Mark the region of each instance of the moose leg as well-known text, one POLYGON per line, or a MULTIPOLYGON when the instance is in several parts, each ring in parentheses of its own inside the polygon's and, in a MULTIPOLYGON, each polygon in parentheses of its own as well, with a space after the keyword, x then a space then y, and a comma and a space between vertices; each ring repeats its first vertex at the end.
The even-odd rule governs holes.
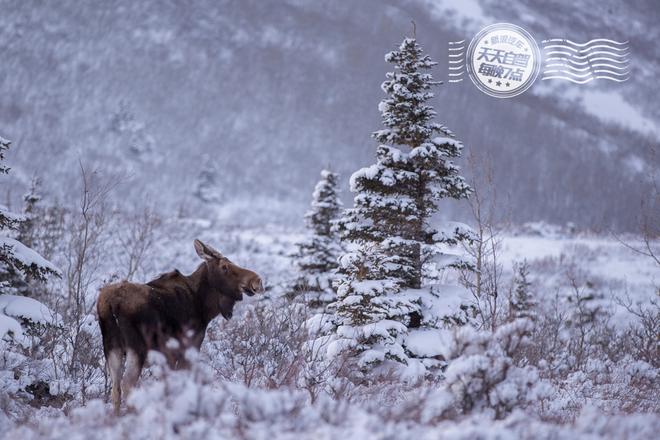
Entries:
POLYGON ((126 350, 126 359, 124 373, 121 382, 121 391, 125 401, 129 396, 130 391, 135 385, 139 378, 146 359, 147 349, 143 334, 139 330, 129 319, 119 319, 119 325, 126 350))
POLYGON ((118 415, 119 413, 121 401, 121 389, 120 385, 124 371, 124 356, 121 349, 113 349, 108 353, 107 362, 112 384, 111 397, 115 413, 118 415))
POLYGON ((126 369, 121 384, 121 388, 125 398, 128 398, 130 392, 137 382, 139 378, 146 359, 146 350, 140 350, 128 349, 126 357, 126 369))

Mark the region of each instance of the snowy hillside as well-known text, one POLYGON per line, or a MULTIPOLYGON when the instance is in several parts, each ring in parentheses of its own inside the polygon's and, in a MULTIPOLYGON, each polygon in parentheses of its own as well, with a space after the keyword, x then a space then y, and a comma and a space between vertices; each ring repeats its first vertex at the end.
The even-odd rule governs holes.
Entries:
MULTIPOLYGON (((582 227, 635 231, 640 198, 649 188, 648 176, 659 164, 657 152, 659 107, 654 93, 660 8, 655 0, 628 3, 616 0, 582 2, 568 5, 531 1, 506 3, 488 0, 319 2, 203 1, 188 6, 119 0, 105 3, 6 1, 1 2, 0 33, 3 67, 0 77, 0 135, 16 141, 11 155, 16 179, 3 194, 15 204, 35 172, 47 182, 65 181, 68 185, 50 190, 55 198, 71 197, 74 179, 70 171, 79 161, 125 175, 125 194, 136 202, 146 191, 157 205, 194 212, 202 206, 194 195, 203 164, 214 168, 223 203, 251 204, 255 194, 264 210, 274 203, 291 205, 285 221, 301 218, 307 192, 320 168, 329 164, 348 177, 356 164, 367 164, 371 156, 370 132, 378 128, 379 82, 385 67, 382 54, 394 47, 414 19, 426 49, 440 64, 435 78, 444 81, 435 101, 440 117, 458 134, 473 154, 491 160, 500 193, 511 198, 511 209, 497 209, 500 218, 518 222, 545 220, 560 224, 571 221, 582 227), (484 23, 511 22, 527 28, 538 39, 569 36, 577 41, 605 37, 631 41, 634 74, 629 82, 616 86, 594 83, 584 88, 538 82, 526 96, 504 103, 483 95, 468 83, 447 84, 447 42, 470 38, 484 23), (605 184, 608 188, 608 198, 595 197, 605 184)), ((658 213, 657 201, 647 201, 658 213)))

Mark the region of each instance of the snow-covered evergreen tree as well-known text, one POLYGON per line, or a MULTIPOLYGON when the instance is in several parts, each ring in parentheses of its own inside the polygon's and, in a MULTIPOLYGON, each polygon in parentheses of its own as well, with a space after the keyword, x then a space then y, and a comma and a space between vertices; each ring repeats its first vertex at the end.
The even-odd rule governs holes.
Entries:
POLYGON ((41 199, 40 190, 41 183, 39 178, 34 177, 31 182, 30 188, 23 198, 24 203, 23 210, 23 219, 20 223, 18 229, 18 234, 17 239, 28 247, 34 247, 34 236, 33 231, 37 214, 37 205, 41 199))
POLYGON ((127 150, 127 157, 143 162, 153 164, 160 163, 162 158, 155 147, 155 139, 148 133, 146 124, 137 118, 130 102, 122 100, 119 104, 119 110, 112 115, 111 122, 111 129, 118 137, 120 144, 120 148, 127 150))
MULTIPOLYGON (((4 338, 8 332, 12 338, 22 343, 24 342, 21 325, 29 321, 39 321, 48 309, 37 301, 23 298, 20 294, 25 293, 24 289, 28 282, 33 280, 42 281, 49 275, 59 275, 59 270, 51 263, 42 257, 35 251, 17 239, 19 225, 25 220, 24 216, 10 212, 6 207, 0 205, 0 339, 4 338)), ((0 137, 0 174, 8 174, 9 168, 3 165, 4 153, 10 147, 10 142, 0 137)))
MULTIPOLYGON (((44 280, 48 275, 59 274, 58 270, 49 262, 43 258, 36 252, 15 238, 19 225, 24 220, 24 216, 10 212, 6 207, 0 205, 0 275, 0 287, 2 287, 4 293, 8 286, 7 279, 17 274, 39 280, 44 280)), ((3 165, 4 153, 10 146, 10 142, 4 139, 0 138, 0 174, 8 174, 9 168, 3 165)))
MULTIPOLYGON (((365 369, 389 359, 404 363, 417 355, 406 348, 405 339, 410 328, 439 325, 439 317, 435 315, 431 291, 422 289, 424 263, 437 251, 439 243, 455 244, 469 236, 460 226, 448 231, 438 232, 428 222, 438 207, 438 201, 444 198, 460 199, 469 196, 470 190, 452 160, 461 156, 462 145, 447 128, 433 121, 436 114, 428 102, 433 96, 431 89, 436 84, 428 70, 436 64, 423 51, 414 38, 405 38, 398 49, 385 55, 385 60, 395 66, 381 87, 388 96, 379 105, 385 128, 374 133, 372 138, 381 143, 376 151, 377 162, 354 173, 350 180, 351 191, 355 193, 354 205, 339 222, 342 239, 354 243, 358 249, 341 257, 342 278, 339 283, 335 322, 338 339, 328 348, 332 353, 350 349, 358 353, 358 367, 365 369)), ((449 263, 455 266, 463 264, 455 259, 449 263)))
POLYGON ((217 175, 218 171, 208 156, 204 155, 202 158, 202 167, 197 177, 195 184, 194 196, 205 204, 216 204, 221 201, 220 185, 217 180, 217 175))
POLYGON ((309 306, 314 309, 322 308, 335 299, 332 283, 334 273, 338 266, 337 260, 341 251, 335 225, 337 219, 342 208, 342 203, 339 197, 337 188, 338 182, 338 175, 328 170, 322 170, 321 177, 314 190, 310 209, 305 215, 306 226, 310 234, 298 244, 297 263, 301 275, 295 286, 295 290, 299 292, 305 292, 305 298, 309 306))
POLYGON ((527 262, 523 260, 523 262, 514 266, 514 287, 510 301, 510 314, 512 318, 528 318, 532 320, 536 320, 536 315, 534 310, 535 302, 530 289, 532 284, 529 280, 529 268, 527 262))

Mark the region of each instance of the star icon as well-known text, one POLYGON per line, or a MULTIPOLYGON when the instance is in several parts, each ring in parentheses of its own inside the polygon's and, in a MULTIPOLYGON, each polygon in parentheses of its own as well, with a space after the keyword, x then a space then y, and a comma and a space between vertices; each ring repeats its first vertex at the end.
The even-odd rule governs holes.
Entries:
POLYGON ((497 86, 501 86, 502 82, 501 84, 501 81, 497 81, 496 84, 497 86))
POLYGON ((510 83, 508 82, 507 81, 505 85, 508 87, 510 86, 510 83))
POLYGON ((492 79, 488 79, 488 83, 492 83, 492 79))

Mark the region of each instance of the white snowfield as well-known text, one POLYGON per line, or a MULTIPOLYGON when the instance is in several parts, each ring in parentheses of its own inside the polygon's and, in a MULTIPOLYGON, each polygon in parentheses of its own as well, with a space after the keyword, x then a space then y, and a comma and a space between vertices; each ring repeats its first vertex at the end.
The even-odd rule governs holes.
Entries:
MULTIPOLYGON (((533 265, 532 276, 548 296, 565 293, 569 288, 561 283, 569 274, 590 282, 605 294, 606 305, 613 313, 613 322, 624 327, 634 316, 621 305, 621 302, 644 307, 660 297, 660 268, 652 259, 629 248, 613 237, 588 236, 580 237, 509 236, 503 238, 501 258, 505 270, 511 271, 513 263, 525 260, 533 265), (570 269, 561 269, 561 265, 570 269)), ((644 250, 645 244, 638 238, 622 239, 625 244, 636 249, 644 250)), ((652 245, 656 255, 660 255, 660 240, 656 240, 652 245)))
MULTIPOLYGON (((156 438, 337 439, 469 440, 488 439, 655 439, 660 431, 660 416, 654 412, 627 414, 619 412, 607 413, 609 399, 618 398, 599 394, 607 390, 581 373, 568 377, 564 388, 555 386, 527 367, 514 367, 503 347, 515 343, 516 322, 499 328, 494 338, 469 327, 458 329, 413 329, 407 334, 404 346, 422 357, 441 357, 449 362, 444 381, 419 388, 405 388, 425 370, 421 363, 412 363, 403 371, 402 381, 393 385, 376 385, 364 394, 335 400, 323 391, 313 399, 297 383, 277 388, 249 386, 219 376, 214 368, 228 362, 207 340, 191 371, 168 371, 159 367, 159 359, 151 355, 151 370, 128 400, 131 409, 117 418, 103 399, 92 399, 80 408, 76 402, 66 416, 60 409, 42 408, 23 425, 0 417, 0 427, 7 425, 6 438, 36 439, 41 438, 94 439, 119 438, 156 438), (504 371, 508 377, 485 398, 493 405, 513 405, 516 409, 502 418, 496 417, 492 409, 478 407, 462 416, 446 418, 444 412, 461 402, 460 395, 474 390, 504 371), (566 418, 567 408, 576 408, 574 418, 566 418), (546 417, 538 417, 539 405, 546 417)), ((537 299, 543 303, 570 292, 565 273, 570 270, 606 294, 605 302, 614 310, 615 323, 625 326, 633 316, 615 300, 629 298, 638 305, 650 304, 660 286, 660 271, 652 260, 627 248, 613 238, 593 236, 566 236, 543 231, 538 234, 517 235, 510 233, 502 235, 500 259, 506 278, 510 276, 514 262, 528 261, 537 299)), ((233 235, 219 229, 202 225, 201 238, 213 243, 235 262, 258 271, 264 277, 272 299, 251 297, 239 305, 231 323, 220 322, 220 333, 229 325, 237 326, 251 305, 275 300, 282 285, 295 274, 290 256, 301 237, 300 231, 273 227, 236 230, 233 235)), ((449 314, 473 299, 469 291, 455 284, 457 274, 447 271, 437 283, 424 289, 401 292, 419 298, 425 306, 449 314)), ((645 362, 624 359, 620 364, 589 365, 588 369, 600 371, 597 378, 616 377, 617 392, 633 386, 652 388, 659 379, 658 371, 645 362)), ((23 315, 39 319, 45 311, 18 298, 8 297, 0 308, 0 326, 14 329, 16 320, 3 322, 3 317, 23 315)), ((192 268, 190 242, 183 242, 161 255, 163 267, 192 268)), ((327 325, 319 318, 308 327, 311 333, 327 325)), ((643 245, 637 238, 625 242, 635 247, 643 245)), ((258 355, 272 363, 271 354, 266 352, 258 355)), ((373 327, 374 332, 388 331, 387 327, 373 327)))

